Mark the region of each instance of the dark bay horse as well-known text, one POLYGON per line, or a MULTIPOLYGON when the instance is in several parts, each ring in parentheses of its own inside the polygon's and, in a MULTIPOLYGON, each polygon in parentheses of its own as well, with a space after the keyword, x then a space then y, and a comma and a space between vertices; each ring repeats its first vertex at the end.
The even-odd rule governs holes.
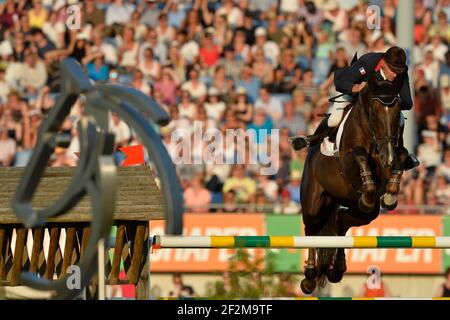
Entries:
MULTIPOLYGON (((353 104, 344 127, 338 157, 323 156, 320 151, 320 146, 315 146, 309 149, 305 164, 301 186, 301 204, 306 236, 344 236, 350 227, 368 224, 378 216, 381 206, 391 211, 396 207, 401 176, 408 153, 401 142, 402 132, 400 125, 401 108, 398 94, 402 85, 402 81, 392 82, 376 79, 375 75, 371 75, 365 88, 360 92, 357 101, 353 104)), ((315 288, 318 281, 322 287, 325 283, 325 276, 331 282, 335 283, 341 280, 346 269, 345 253, 344 249, 320 249, 311 248, 308 252, 308 259, 304 270, 305 276, 301 283, 302 292, 310 294, 315 288)))

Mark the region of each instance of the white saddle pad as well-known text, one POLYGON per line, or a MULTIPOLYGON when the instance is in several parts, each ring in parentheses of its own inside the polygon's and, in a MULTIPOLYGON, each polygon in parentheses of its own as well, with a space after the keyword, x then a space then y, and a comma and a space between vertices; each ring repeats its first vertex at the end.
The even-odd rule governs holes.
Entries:
POLYGON ((326 156, 338 156, 339 154, 339 150, 340 142, 342 138, 343 131, 345 123, 351 111, 351 107, 350 109, 345 116, 343 120, 340 124, 338 130, 335 143, 330 142, 328 137, 325 138, 321 144, 320 149, 322 154, 326 156))

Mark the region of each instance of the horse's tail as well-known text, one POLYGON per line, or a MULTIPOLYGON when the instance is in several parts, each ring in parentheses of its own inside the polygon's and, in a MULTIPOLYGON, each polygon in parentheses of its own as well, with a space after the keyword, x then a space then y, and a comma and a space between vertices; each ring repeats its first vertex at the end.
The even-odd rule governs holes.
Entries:
MULTIPOLYGON (((333 261, 334 256, 336 253, 336 248, 317 248, 317 283, 320 287, 324 287, 326 283, 326 275, 327 271, 330 267, 333 261)), ((336 216, 336 211, 334 211, 329 217, 327 222, 322 229, 318 234, 318 236, 337 236, 338 232, 337 233, 336 216)))

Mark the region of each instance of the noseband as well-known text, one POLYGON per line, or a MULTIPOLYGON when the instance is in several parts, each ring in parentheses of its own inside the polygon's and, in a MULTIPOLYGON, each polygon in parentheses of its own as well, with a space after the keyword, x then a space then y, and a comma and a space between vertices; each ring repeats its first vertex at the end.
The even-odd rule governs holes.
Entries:
MULTIPOLYGON (((373 121, 374 121, 372 113, 369 109, 371 105, 367 108, 362 99, 362 95, 360 93, 358 97, 359 102, 364 110, 365 115, 369 125, 369 129, 372 137, 372 143, 375 147, 375 150, 379 153, 381 153, 381 146, 386 144, 391 143, 396 147, 398 146, 398 134, 396 135, 394 134, 389 136, 385 136, 377 137, 374 130, 373 125, 373 121)), ((394 95, 379 95, 369 98, 372 100, 377 100, 385 107, 392 108, 399 97, 398 95, 392 96, 394 95)))

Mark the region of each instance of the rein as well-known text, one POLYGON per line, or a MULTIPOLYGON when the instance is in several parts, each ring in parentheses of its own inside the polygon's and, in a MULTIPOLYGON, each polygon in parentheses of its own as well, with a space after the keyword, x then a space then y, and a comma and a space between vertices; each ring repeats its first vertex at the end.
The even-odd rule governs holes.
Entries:
MULTIPOLYGON (((372 114, 369 109, 364 103, 362 99, 362 94, 358 94, 358 101, 361 105, 369 125, 369 129, 372 137, 372 143, 375 147, 377 152, 380 153, 381 151, 381 146, 390 142, 392 142, 396 148, 398 145, 398 135, 385 136, 379 137, 376 136, 373 126, 372 118, 372 114)), ((372 97, 371 100, 377 100, 385 106, 391 105, 399 98, 396 95, 390 103, 386 103, 382 101, 379 97, 372 97)))

